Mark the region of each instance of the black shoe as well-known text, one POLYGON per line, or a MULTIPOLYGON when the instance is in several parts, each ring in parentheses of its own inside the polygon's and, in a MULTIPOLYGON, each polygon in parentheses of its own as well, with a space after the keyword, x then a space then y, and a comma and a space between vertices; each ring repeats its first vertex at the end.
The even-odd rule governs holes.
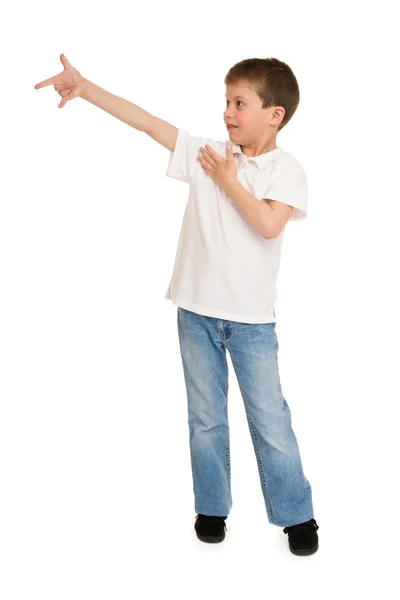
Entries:
POLYGON ((227 531, 225 520, 228 517, 212 516, 197 514, 194 526, 197 536, 202 542, 215 543, 222 542, 225 537, 225 528, 227 531))
POLYGON ((290 551, 296 555, 309 555, 315 553, 318 549, 318 536, 317 531, 319 528, 314 518, 304 523, 292 526, 286 527, 282 530, 285 534, 288 533, 290 551))

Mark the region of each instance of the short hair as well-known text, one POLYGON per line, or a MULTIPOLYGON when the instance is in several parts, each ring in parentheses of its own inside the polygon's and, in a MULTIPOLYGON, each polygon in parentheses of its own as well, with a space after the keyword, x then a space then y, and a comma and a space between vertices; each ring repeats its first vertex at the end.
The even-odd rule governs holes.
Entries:
POLYGON ((285 110, 285 114, 278 128, 278 132, 290 121, 298 106, 300 99, 300 94, 297 80, 291 68, 285 63, 273 57, 271 58, 251 58, 240 61, 231 67, 225 77, 224 81, 225 85, 241 83, 246 84, 257 93, 262 101, 262 108, 277 106, 282 106, 285 110))

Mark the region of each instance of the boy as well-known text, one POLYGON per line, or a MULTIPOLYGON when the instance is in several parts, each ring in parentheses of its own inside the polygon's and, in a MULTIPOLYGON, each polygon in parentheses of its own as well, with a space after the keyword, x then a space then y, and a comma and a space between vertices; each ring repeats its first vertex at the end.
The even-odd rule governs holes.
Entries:
POLYGON ((187 393, 191 459, 196 513, 195 532, 203 542, 221 542, 225 537, 226 519, 232 506, 227 400, 228 384, 227 348, 230 354, 242 395, 257 462, 268 519, 287 533, 291 552, 298 555, 312 555, 318 548, 318 525, 313 517, 312 488, 304 475, 297 440, 292 428, 290 409, 282 394, 277 361, 278 347, 275 312, 276 286, 284 229, 287 221, 305 219, 307 211, 307 181, 303 168, 293 156, 276 145, 277 134, 292 117, 299 103, 299 91, 296 78, 289 66, 275 58, 245 60, 233 66, 226 75, 226 108, 224 116, 230 139, 226 143, 195 136, 154 116, 123 98, 113 95, 84 78, 61 54, 64 72, 35 85, 36 89, 52 84, 62 97, 60 108, 75 97, 80 96, 138 130, 147 134, 171 152, 166 175, 189 184, 190 192, 181 230, 172 277, 165 296, 177 306, 178 333, 187 393))

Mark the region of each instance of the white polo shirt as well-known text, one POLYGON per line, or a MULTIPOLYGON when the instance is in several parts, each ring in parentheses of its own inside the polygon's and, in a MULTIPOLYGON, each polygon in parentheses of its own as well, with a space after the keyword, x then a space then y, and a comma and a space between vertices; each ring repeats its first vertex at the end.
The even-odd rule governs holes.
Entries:
POLYGON ((224 142, 194 136, 179 127, 175 150, 171 152, 166 175, 189 184, 189 195, 179 237, 173 272, 165 298, 172 300, 173 304, 201 315, 247 323, 267 323, 276 321, 274 308, 277 297, 276 282, 279 268, 284 229, 277 238, 266 239, 251 226, 238 210, 224 191, 204 170, 197 158, 200 154, 200 148, 207 144, 226 160, 226 144, 231 143, 237 170, 237 178, 244 188, 257 199, 273 199, 295 207, 289 220, 303 220, 307 214, 308 185, 305 173, 300 163, 290 154, 280 147, 256 157, 249 157, 241 151, 241 147, 228 140, 224 142))

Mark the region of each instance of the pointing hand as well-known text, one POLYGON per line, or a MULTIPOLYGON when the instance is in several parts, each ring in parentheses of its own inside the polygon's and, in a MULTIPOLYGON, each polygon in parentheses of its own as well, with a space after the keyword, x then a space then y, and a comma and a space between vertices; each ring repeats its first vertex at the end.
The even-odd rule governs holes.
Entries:
POLYGON ((60 54, 60 59, 64 67, 64 70, 58 74, 35 85, 34 88, 39 89, 54 84, 54 88, 63 99, 57 107, 61 108, 70 100, 78 96, 82 96, 84 84, 83 79, 79 71, 72 66, 67 59, 64 54, 60 54))

